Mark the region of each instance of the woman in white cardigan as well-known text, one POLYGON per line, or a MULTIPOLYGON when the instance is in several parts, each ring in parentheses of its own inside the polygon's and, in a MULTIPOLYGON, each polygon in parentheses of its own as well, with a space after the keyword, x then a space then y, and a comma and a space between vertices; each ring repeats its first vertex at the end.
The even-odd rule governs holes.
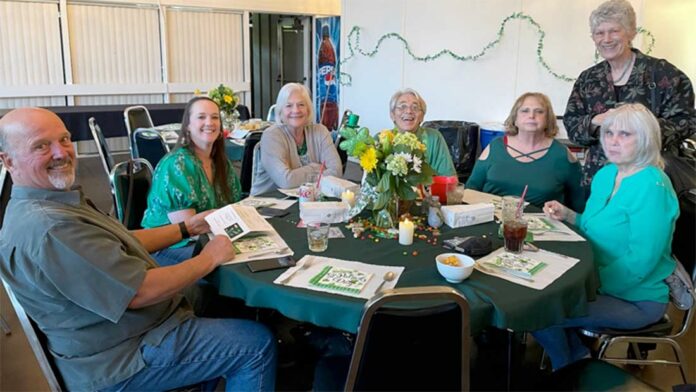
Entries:
POLYGON ((322 175, 342 176, 342 164, 331 137, 325 126, 314 123, 314 111, 309 93, 305 86, 295 83, 288 83, 282 87, 278 95, 275 108, 276 124, 264 131, 260 143, 260 167, 257 167, 250 194, 259 195, 280 188, 296 188, 318 175, 323 162, 325 167, 322 175))

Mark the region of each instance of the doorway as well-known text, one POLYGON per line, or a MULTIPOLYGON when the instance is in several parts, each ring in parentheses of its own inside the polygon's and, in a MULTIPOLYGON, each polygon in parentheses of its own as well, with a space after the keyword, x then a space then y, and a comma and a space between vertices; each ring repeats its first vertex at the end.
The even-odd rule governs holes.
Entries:
POLYGON ((251 14, 251 23, 252 89, 253 117, 266 118, 270 106, 274 104, 280 89, 286 83, 294 82, 304 84, 311 92, 312 68, 312 21, 310 16, 295 16, 268 14, 251 14))

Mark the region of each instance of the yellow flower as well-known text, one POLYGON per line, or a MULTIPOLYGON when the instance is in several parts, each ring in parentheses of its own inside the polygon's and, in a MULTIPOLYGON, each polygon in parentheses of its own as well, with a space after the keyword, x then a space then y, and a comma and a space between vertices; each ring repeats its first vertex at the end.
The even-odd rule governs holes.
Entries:
POLYGON ((225 103, 229 104, 233 102, 233 100, 232 96, 228 95, 224 95, 224 97, 223 98, 225 103))
POLYGON ((394 140, 394 135, 392 131, 387 129, 388 130, 384 130, 378 134, 380 143, 384 144, 385 143, 390 143, 394 140))
POLYGON ((418 143, 418 148, 422 151, 426 151, 426 145, 424 143, 420 142, 418 143))
POLYGON ((195 89, 194 91, 194 95, 196 96, 201 95, 201 90, 199 89, 195 89))
POLYGON ((372 147, 368 147, 360 157, 360 165, 366 172, 370 173, 376 168, 377 162, 376 150, 372 147))

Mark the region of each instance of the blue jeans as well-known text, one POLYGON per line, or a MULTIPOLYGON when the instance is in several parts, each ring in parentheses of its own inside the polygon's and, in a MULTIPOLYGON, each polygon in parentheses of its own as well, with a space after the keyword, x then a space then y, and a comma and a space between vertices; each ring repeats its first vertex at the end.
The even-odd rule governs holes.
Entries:
POLYGON ((564 320, 561 324, 532 332, 533 336, 546 351, 549 356, 554 370, 564 367, 589 355, 589 349, 583 345, 574 327, 597 328, 636 329, 658 322, 665 312, 668 304, 649 301, 629 302, 615 297, 604 295, 598 295, 596 301, 588 303, 588 316, 564 320))
POLYGON ((160 266, 169 266, 174 265, 191 258, 193 254, 195 243, 192 243, 186 246, 178 248, 166 248, 159 251, 153 252, 151 255, 160 266))
MULTIPOLYGON (((275 389, 276 355, 275 338, 265 326, 249 320, 195 318, 186 321, 167 334, 159 346, 141 345, 141 351, 146 367, 127 380, 105 389, 103 391, 149 390, 168 390, 201 383, 224 377, 226 381, 226 391, 270 391, 275 389)), ((214 388, 215 383, 208 382, 205 387, 214 388)))

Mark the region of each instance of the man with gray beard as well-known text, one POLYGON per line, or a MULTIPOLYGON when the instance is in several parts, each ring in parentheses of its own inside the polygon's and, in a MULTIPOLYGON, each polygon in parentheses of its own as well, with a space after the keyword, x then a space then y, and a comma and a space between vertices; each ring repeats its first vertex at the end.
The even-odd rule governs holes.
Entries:
POLYGON ((47 337, 49 348, 68 390, 167 390, 225 377, 227 390, 273 390, 275 374, 275 339, 264 326, 248 320, 198 318, 193 315, 190 305, 180 292, 234 256, 233 246, 226 237, 217 236, 206 245, 199 255, 176 265, 159 268, 149 253, 164 248, 182 240, 187 234, 196 235, 209 231, 204 212, 190 217, 183 223, 130 232, 114 219, 104 215, 90 205, 79 187, 74 185, 77 160, 68 130, 55 114, 45 109, 24 108, 10 111, 0 121, 0 158, 11 175, 14 185, 0 236, 0 276, 12 289, 25 310, 47 337))

